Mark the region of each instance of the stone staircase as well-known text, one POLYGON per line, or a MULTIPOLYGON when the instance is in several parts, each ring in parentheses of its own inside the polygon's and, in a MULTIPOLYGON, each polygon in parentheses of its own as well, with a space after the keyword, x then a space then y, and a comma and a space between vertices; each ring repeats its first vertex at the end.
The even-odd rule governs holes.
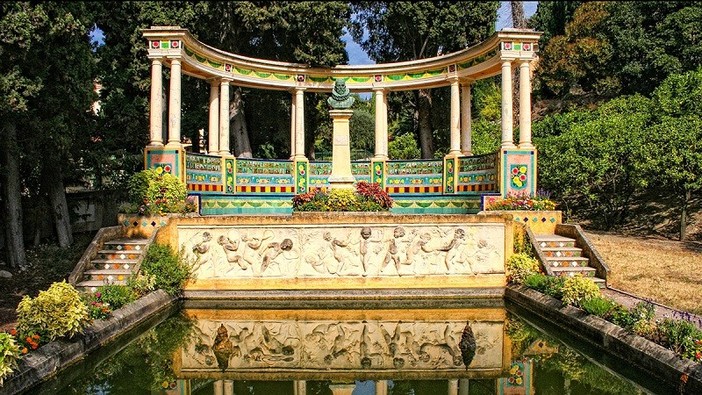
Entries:
POLYGON ((592 278, 601 289, 606 287, 605 280, 596 276, 596 269, 590 266, 590 259, 583 254, 583 250, 578 247, 575 239, 557 235, 535 235, 535 246, 539 250, 545 264, 554 276, 560 276, 565 277, 579 275, 592 278))
POLYGON ((104 242, 101 249, 97 251, 96 256, 91 259, 82 274, 82 280, 75 285, 79 290, 87 292, 95 292, 99 286, 107 284, 114 284, 125 285, 127 281, 133 274, 138 272, 140 266, 145 254, 150 239, 126 239, 122 238, 104 242))

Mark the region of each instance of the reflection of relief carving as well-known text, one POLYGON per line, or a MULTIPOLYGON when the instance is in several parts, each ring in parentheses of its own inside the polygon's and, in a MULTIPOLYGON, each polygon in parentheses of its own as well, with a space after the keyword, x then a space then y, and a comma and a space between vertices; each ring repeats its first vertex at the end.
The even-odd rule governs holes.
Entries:
POLYGON ((435 275, 465 275, 504 273, 504 226, 455 224, 457 225, 432 225, 316 227, 283 228, 279 227, 245 227, 187 228, 179 229, 180 244, 197 256, 201 264, 194 275, 199 279, 217 278, 278 277, 420 276, 435 275))
POLYGON ((195 339, 181 350, 181 370, 185 371, 218 369, 222 371, 229 370, 266 368, 355 370, 364 369, 383 370, 414 369, 441 370, 502 368, 503 322, 455 322, 349 321, 345 322, 315 321, 226 321, 197 320, 195 339))

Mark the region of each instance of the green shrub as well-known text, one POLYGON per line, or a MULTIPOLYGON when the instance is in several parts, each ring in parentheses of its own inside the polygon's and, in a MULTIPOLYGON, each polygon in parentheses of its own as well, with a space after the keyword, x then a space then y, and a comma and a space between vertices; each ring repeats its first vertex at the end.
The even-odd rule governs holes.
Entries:
POLYGON ((36 298, 25 296, 20 302, 17 309, 18 319, 18 332, 27 334, 31 333, 40 334, 43 340, 51 341, 64 336, 70 337, 81 332, 89 322, 88 309, 81 299, 80 295, 74 287, 64 281, 52 284, 48 290, 40 292, 36 298))
POLYGON ((99 287, 96 293, 96 296, 98 293, 102 302, 108 304, 112 310, 118 309, 129 303, 133 302, 137 297, 131 288, 123 285, 111 284, 99 287))
POLYGON ((658 334, 660 344, 685 357, 697 361, 702 361, 702 331, 689 321, 683 320, 665 319, 658 323, 658 334))
POLYGON ((140 273, 130 276, 127 281, 127 286, 133 290, 137 297, 141 297, 147 294, 155 289, 155 278, 151 275, 140 273))
POLYGON ((129 202, 133 206, 137 206, 137 213, 144 215, 162 215, 165 213, 182 213, 194 211, 194 206, 186 201, 187 194, 186 185, 176 176, 164 172, 160 169, 147 169, 133 175, 129 182, 128 190, 129 202))
POLYGON ((153 276, 154 280, 154 287, 165 291, 171 295, 176 295, 181 291, 184 285, 191 275, 191 266, 184 256, 184 251, 177 253, 168 246, 164 245, 154 244, 149 249, 140 269, 147 275, 153 276))
POLYGON ((562 299, 562 290, 565 279, 562 277, 556 277, 538 273, 527 276, 524 280, 524 284, 528 287, 558 299, 562 299))
POLYGON ((610 313, 614 310, 617 305, 617 303, 608 298, 602 296, 598 296, 585 299, 580 302, 580 307, 587 312, 596 316, 607 319, 610 313))
POLYGON ((347 189, 332 189, 329 194, 328 200, 327 202, 328 206, 331 211, 356 211, 358 204, 358 199, 355 194, 353 190, 347 189))
POLYGON ((106 303, 101 300, 99 293, 85 293, 81 295, 83 301, 86 305, 88 310, 89 317, 94 320, 99 319, 105 319, 109 317, 112 311, 111 307, 106 303))
POLYGON ((565 279, 562 290, 562 297, 561 299, 563 303, 571 305, 579 306, 581 301, 586 299, 600 296, 600 292, 599 288, 592 279, 578 275, 573 277, 569 277, 565 279))
POLYGON ((538 261, 529 255, 522 253, 517 254, 513 254, 509 259, 506 268, 507 279, 510 283, 517 284, 521 284, 526 277, 540 272, 538 261))
POLYGON ((0 331, 0 387, 2 387, 4 379, 14 372, 14 370, 17 366, 17 363, 21 356, 19 347, 16 342, 14 336, 0 331))

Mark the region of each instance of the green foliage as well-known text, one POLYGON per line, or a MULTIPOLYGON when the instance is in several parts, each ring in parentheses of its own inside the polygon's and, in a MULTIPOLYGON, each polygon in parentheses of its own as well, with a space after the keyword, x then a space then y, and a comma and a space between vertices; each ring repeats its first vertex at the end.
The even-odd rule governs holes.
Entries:
POLYGON ((127 286, 114 284, 110 284, 99 287, 95 295, 104 303, 106 303, 114 310, 118 309, 136 300, 137 296, 131 288, 127 286))
POLYGON ((421 154, 416 137, 410 133, 406 133, 395 137, 388 143, 388 155, 391 160, 408 160, 420 158, 421 154))
POLYGON ((608 298, 601 296, 594 297, 590 297, 580 301, 580 307, 584 310, 589 313, 605 319, 610 316, 608 315, 614 310, 617 305, 615 302, 608 298))
POLYGON ((141 297, 147 294, 155 289, 155 280, 154 276, 145 274, 141 272, 137 274, 130 276, 127 281, 127 286, 135 293, 137 297, 141 297))
POLYGON ((36 298, 25 296, 19 304, 17 309, 18 319, 18 332, 23 333, 37 333, 50 342, 63 336, 70 337, 81 332, 89 321, 88 311, 77 290, 71 285, 65 282, 58 282, 51 285, 47 291, 40 291, 36 298))
POLYGON ((485 120, 485 119, 480 118, 472 122, 471 151, 473 155, 480 155, 493 153, 499 149, 501 141, 501 128, 499 123, 485 120))
POLYGON ((506 266, 507 278, 508 282, 515 284, 521 284, 528 277, 541 272, 537 260, 524 253, 518 253, 512 255, 509 259, 506 266))
POLYGON ((697 362, 702 362, 702 331, 694 324, 685 320, 676 320, 667 318, 657 324, 656 339, 660 344, 682 356, 697 362))
POLYGON ((392 200, 388 194, 376 183, 369 183, 361 181, 355 184, 355 190, 347 189, 331 189, 330 191, 323 189, 312 189, 307 193, 294 195, 292 199, 293 207, 294 211, 359 211, 363 212, 382 211, 388 211, 392 206, 392 200))
POLYGON ((112 309, 110 305, 102 301, 97 293, 84 293, 80 296, 88 310, 89 317, 94 320, 99 319, 105 319, 109 317, 112 311, 112 309))
POLYGON ((525 224, 515 223, 513 229, 513 251, 517 254, 524 254, 528 256, 533 256, 533 249, 526 230, 525 224))
POLYGON ((153 276, 154 280, 154 287, 165 291, 171 295, 175 295, 181 292, 186 282, 190 277, 192 273, 192 265, 186 258, 183 251, 176 253, 170 246, 157 244, 153 244, 149 248, 142 264, 141 269, 145 275, 153 276))
POLYGON ((543 188, 551 191, 562 199, 561 204, 566 210, 577 209, 593 219, 594 225, 609 229, 621 223, 628 217, 630 204, 635 193, 650 184, 651 178, 647 171, 647 164, 651 157, 649 128, 651 121, 651 101, 639 95, 614 99, 600 107, 593 113, 593 118, 584 122, 574 123, 560 134, 535 140, 540 152, 539 180, 543 188))
POLYGON ((129 183, 129 197, 131 205, 138 205, 138 213, 142 215, 162 215, 165 213, 184 213, 194 211, 194 207, 186 201, 187 193, 185 184, 175 176, 168 173, 163 172, 161 168, 144 170, 133 175, 129 183))
POLYGON ((563 303, 571 305, 580 306, 581 301, 600 296, 600 292, 599 288, 592 279, 582 276, 576 276, 572 277, 569 277, 565 279, 562 290, 562 299, 563 303))
POLYGON ((18 361, 21 357, 20 351, 14 336, 4 332, 0 332, 0 387, 2 387, 4 379, 13 373, 14 369, 16 369, 18 361))
POLYGON ((565 279, 562 277, 549 276, 544 274, 534 274, 524 277, 523 284, 528 287, 558 299, 562 299, 562 291, 565 279))

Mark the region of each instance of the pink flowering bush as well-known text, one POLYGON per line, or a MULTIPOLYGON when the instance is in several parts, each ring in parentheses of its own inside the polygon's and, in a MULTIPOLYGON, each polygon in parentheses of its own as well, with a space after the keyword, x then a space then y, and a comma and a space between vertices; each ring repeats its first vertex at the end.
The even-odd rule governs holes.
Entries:
POLYGON ((554 210, 556 207, 556 203, 549 199, 549 195, 545 193, 538 193, 535 195, 531 195, 525 192, 517 194, 511 193, 505 198, 496 200, 487 206, 486 210, 492 211, 497 210, 524 210, 528 211, 545 210, 554 210))

